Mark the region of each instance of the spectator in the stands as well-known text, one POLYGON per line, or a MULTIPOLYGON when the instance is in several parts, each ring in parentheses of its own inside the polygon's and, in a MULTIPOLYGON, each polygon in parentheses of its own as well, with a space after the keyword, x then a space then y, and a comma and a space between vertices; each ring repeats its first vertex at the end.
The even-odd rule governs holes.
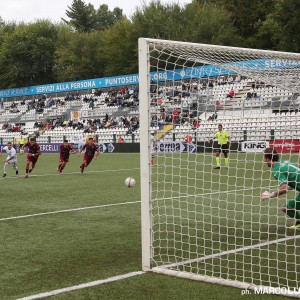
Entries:
POLYGON ((233 84, 233 78, 230 74, 227 79, 227 83, 231 84, 232 82, 233 84))
POLYGON ((20 112, 20 109, 19 111, 17 107, 13 107, 15 108, 11 108, 9 111, 12 113, 16 113, 20 112))
POLYGON ((119 143, 124 143, 124 140, 122 136, 120 136, 117 141, 119 143))
POLYGON ((179 116, 179 113, 177 109, 175 107, 172 114, 173 116, 173 124, 177 124, 179 116))
POLYGON ((0 108, 3 109, 4 107, 4 102, 2 98, 0 100, 0 108))
POLYGON ((252 86, 248 93, 247 92, 247 97, 246 99, 256 98, 257 96, 257 91, 255 85, 256 84, 252 84, 252 86))
POLYGON ((200 124, 199 120, 196 116, 193 121, 192 127, 193 125, 194 129, 198 128, 200 125, 200 124))
POLYGON ((222 85, 225 84, 224 80, 224 76, 220 76, 219 80, 218 81, 218 85, 222 85))
POLYGON ((193 139, 191 135, 187 135, 185 138, 185 142, 187 143, 191 143, 193 139))
POLYGON ((162 119, 165 119, 165 109, 164 105, 161 105, 160 110, 160 114, 162 119))
POLYGON ((218 116, 216 111, 215 113, 208 118, 208 121, 212 121, 216 120, 218 116))
POLYGON ((233 98, 235 94, 234 90, 233 89, 232 87, 231 89, 227 95, 226 98, 233 98))
POLYGON ((91 98, 89 104, 89 109, 90 107, 93 111, 95 105, 94 104, 94 99, 91 98))
POLYGON ((239 75, 237 75, 234 80, 236 82, 240 82, 241 80, 241 76, 239 75))

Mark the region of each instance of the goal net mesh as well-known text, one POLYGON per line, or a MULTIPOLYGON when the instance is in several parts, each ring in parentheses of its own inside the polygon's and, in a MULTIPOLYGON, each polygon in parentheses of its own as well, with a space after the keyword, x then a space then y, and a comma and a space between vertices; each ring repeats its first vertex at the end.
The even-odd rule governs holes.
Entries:
POLYGON ((227 284, 242 287, 262 286, 298 289, 300 278, 300 231, 287 229, 296 222, 281 211, 287 201, 295 199, 298 192, 292 191, 282 197, 261 201, 260 194, 265 191, 275 191, 280 184, 273 178, 271 170, 264 162, 263 152, 266 147, 276 148, 280 153, 281 159, 299 163, 300 116, 298 112, 300 103, 300 58, 299 54, 154 40, 147 40, 149 77, 147 84, 150 91, 147 95, 149 110, 148 131, 152 145, 152 155, 147 163, 151 164, 151 246, 151 267, 154 271, 227 284), (220 154, 220 169, 215 169, 218 165, 216 159, 217 138, 211 144, 220 123, 230 136, 230 148, 227 167, 223 150, 220 154))

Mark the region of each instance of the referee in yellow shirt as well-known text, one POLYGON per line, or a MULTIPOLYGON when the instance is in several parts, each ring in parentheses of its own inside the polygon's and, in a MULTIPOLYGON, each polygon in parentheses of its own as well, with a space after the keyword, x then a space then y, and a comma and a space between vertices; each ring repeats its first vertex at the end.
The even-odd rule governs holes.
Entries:
POLYGON ((215 169, 220 169, 220 157, 221 151, 224 155, 225 159, 225 163, 226 167, 228 166, 228 162, 229 144, 230 136, 228 132, 225 130, 223 128, 222 124, 219 124, 218 126, 218 130, 219 130, 210 141, 212 143, 215 138, 217 138, 218 142, 218 146, 215 150, 216 154, 216 161, 217 167, 216 165, 215 169))

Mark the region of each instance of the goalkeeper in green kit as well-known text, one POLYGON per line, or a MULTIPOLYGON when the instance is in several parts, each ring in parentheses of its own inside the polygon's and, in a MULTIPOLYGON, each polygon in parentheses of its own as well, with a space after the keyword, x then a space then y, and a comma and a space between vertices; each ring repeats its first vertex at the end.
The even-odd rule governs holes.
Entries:
MULTIPOLYGON (((288 161, 279 161, 279 155, 275 149, 270 148, 266 148, 264 152, 264 157, 268 167, 272 168, 272 173, 273 177, 279 181, 280 186, 276 191, 272 192, 265 192, 260 195, 261 199, 265 199, 274 198, 282 195, 286 193, 290 190, 296 190, 300 193, 300 168, 296 165, 288 161)), ((295 229, 300 228, 300 194, 298 194, 295 200, 289 200, 286 204, 282 209, 282 211, 295 220, 295 224, 288 229, 295 229)))

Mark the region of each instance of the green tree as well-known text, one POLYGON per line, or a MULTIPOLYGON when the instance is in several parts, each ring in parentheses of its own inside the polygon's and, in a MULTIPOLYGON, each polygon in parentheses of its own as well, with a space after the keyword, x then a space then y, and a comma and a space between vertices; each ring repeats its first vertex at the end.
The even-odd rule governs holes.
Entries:
POLYGON ((300 2, 291 0, 276 0, 276 4, 274 8, 270 13, 267 18, 263 23, 258 33, 256 38, 258 46, 262 48, 296 52, 300 52, 300 25, 299 21, 300 11, 300 2))
POLYGON ((124 18, 117 22, 111 27, 103 31, 102 37, 103 45, 103 53, 106 63, 105 72, 105 76, 110 76, 122 74, 135 73, 138 71, 138 47, 137 38, 134 34, 134 24, 129 20, 124 18))
POLYGON ((92 78, 102 77, 104 74, 105 61, 103 57, 101 41, 101 32, 94 32, 88 33, 78 32, 74 32, 65 28, 61 28, 59 34, 57 50, 55 54, 56 58, 56 62, 55 73, 57 81, 61 81, 82 80, 92 78))
POLYGON ((268 14, 272 11, 276 0, 253 0, 249 1, 233 0, 193 0, 203 6, 208 6, 223 7, 229 14, 234 26, 238 29, 240 35, 245 39, 251 38, 253 36, 257 33, 262 23, 266 18, 268 14))
POLYGON ((6 37, 10 35, 16 30, 17 26, 18 25, 14 22, 3 22, 1 26, 0 24, 0 53, 1 51, 1 46, 5 38, 6 37))
POLYGON ((55 45, 57 38, 57 31, 55 26, 50 21, 44 20, 39 20, 31 24, 26 24, 22 23, 17 26, 16 29, 9 34, 5 34, 0 49, 0 82, 1 88, 26 86, 35 84, 39 84, 51 82, 54 80, 53 74, 55 45))
POLYGON ((184 14, 184 9, 180 7, 177 3, 165 4, 158 0, 159 1, 153 1, 148 5, 144 5, 136 10, 137 11, 133 14, 132 21, 134 30, 135 38, 142 37, 147 37, 163 39, 169 39, 178 40, 182 39, 185 29, 186 20, 184 14))
POLYGON ((82 32, 89 32, 95 29, 97 16, 96 15, 96 11, 93 5, 91 4, 85 4, 85 2, 81 0, 73 0, 71 6, 68 6, 68 10, 66 10, 66 15, 70 18, 70 22, 62 18, 63 21, 71 26, 76 30, 82 32))
POLYGON ((107 5, 105 4, 102 5, 101 4, 97 11, 96 24, 96 29, 101 30, 105 29, 112 26, 116 21, 120 20, 124 17, 123 14, 122 9, 121 9, 118 7, 114 8, 113 11, 111 11, 109 10, 107 5))
POLYGON ((184 13, 186 21, 184 25, 185 31, 184 38, 188 41, 200 43, 215 44, 223 45, 240 46, 243 44, 243 40, 240 36, 237 31, 232 24, 229 13, 221 6, 209 5, 204 5, 195 1, 191 2, 193 3, 187 5, 184 13))
POLYGON ((144 5, 136 10, 132 17, 132 20, 123 19, 103 32, 103 53, 106 59, 105 75, 114 75, 138 72, 138 37, 144 37, 176 40, 193 42, 232 45, 240 45, 242 41, 241 37, 237 33, 231 22, 229 14, 222 7, 208 6, 204 6, 196 2, 183 7, 175 3, 169 4, 164 4, 159 1, 153 1, 148 5, 144 5))

